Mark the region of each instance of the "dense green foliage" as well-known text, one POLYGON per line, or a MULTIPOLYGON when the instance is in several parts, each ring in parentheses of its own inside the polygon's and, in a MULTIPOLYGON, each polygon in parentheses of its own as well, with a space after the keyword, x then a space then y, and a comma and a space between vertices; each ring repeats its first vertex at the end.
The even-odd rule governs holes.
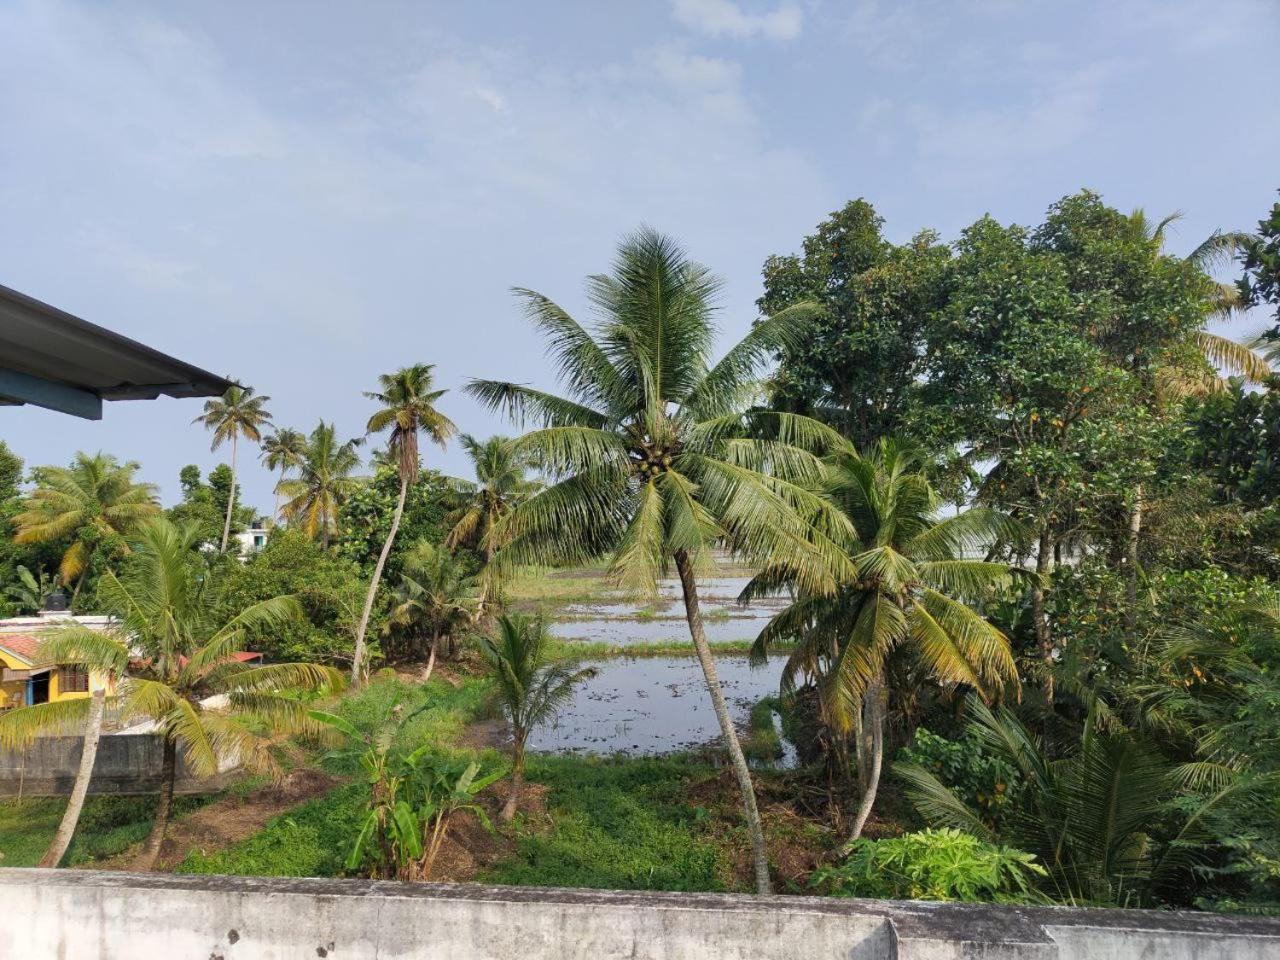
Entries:
POLYGON ((833 896, 980 902, 1026 902, 1036 900, 1035 885, 1046 873, 1031 854, 992 844, 955 829, 943 828, 877 840, 860 839, 842 863, 818 869, 811 880, 820 891, 833 896))

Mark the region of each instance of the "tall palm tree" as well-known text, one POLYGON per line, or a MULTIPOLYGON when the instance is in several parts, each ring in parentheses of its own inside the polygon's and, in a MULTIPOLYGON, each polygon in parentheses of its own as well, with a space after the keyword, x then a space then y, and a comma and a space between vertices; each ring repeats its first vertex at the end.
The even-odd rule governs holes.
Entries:
POLYGON ((307 439, 301 432, 290 428, 278 428, 262 441, 262 461, 269 470, 279 470, 279 480, 276 486, 276 503, 273 517, 278 518, 281 511, 281 499, 280 488, 284 481, 287 473, 302 467, 307 449, 307 439))
POLYGON ((127 539, 142 521, 160 512, 154 484, 135 482, 134 476, 140 465, 135 462, 118 463, 114 457, 100 452, 91 456, 79 451, 69 467, 39 467, 34 470, 35 489, 25 498, 22 511, 14 518, 16 542, 27 544, 74 538, 60 560, 60 575, 65 585, 75 581, 72 599, 74 605, 95 557, 102 548, 124 552, 128 550, 127 539))
POLYGON ((298 477, 281 481, 277 490, 286 498, 282 508, 283 516, 292 523, 297 521, 308 536, 319 539, 326 550, 336 526, 339 509, 359 483, 352 475, 361 465, 357 449, 360 439, 339 441, 334 425, 321 421, 309 436, 298 477))
POLYGON ((236 495, 236 479, 238 439, 242 437, 256 444, 261 443, 261 428, 270 422, 270 414, 265 408, 265 403, 270 400, 270 396, 255 396, 255 389, 232 384, 221 398, 206 400, 203 413, 192 422, 200 423, 213 432, 211 450, 216 451, 225 441, 231 443, 231 485, 220 549, 224 554, 227 548, 236 495))
POLYGON ((590 332, 546 296, 518 289, 530 319, 547 337, 567 398, 511 382, 475 380, 466 389, 486 406, 541 426, 513 442, 513 450, 555 481, 499 519, 490 537, 500 545, 485 575, 494 578, 520 564, 570 564, 608 557, 610 575, 620 584, 654 593, 657 579, 673 561, 680 578, 692 640, 740 789, 752 840, 757 890, 769 890, 768 861, 750 774, 720 686, 699 607, 697 576, 710 564, 712 547, 721 545, 754 561, 773 554, 791 560, 810 589, 835 588, 830 570, 838 561, 827 535, 848 521, 805 486, 821 466, 813 452, 840 440, 832 430, 808 418, 755 409, 761 370, 779 350, 797 342, 815 308, 804 303, 760 322, 718 362, 712 365, 714 299, 721 284, 703 267, 689 260, 675 242, 646 228, 622 242, 611 274, 588 280, 588 297, 602 317, 590 332))
POLYGON ((803 588, 802 578, 785 559, 770 563, 747 585, 743 600, 798 587, 796 599, 768 623, 757 639, 752 656, 761 661, 775 642, 788 639, 796 644, 784 667, 781 685, 784 696, 795 692, 798 677, 816 684, 822 721, 843 738, 849 734, 860 711, 862 723, 857 745, 862 795, 848 844, 858 840, 876 799, 882 765, 887 667, 892 657, 911 656, 921 671, 942 685, 973 687, 986 697, 1017 677, 1008 639, 966 603, 1015 574, 1014 567, 963 558, 964 548, 983 547, 1014 532, 1012 523, 995 511, 972 509, 942 520, 936 514, 942 502, 921 471, 917 453, 905 446, 885 439, 862 455, 848 446, 832 455, 823 487, 847 518, 849 535, 840 541, 843 574, 836 592, 813 593, 803 588))
POLYGON ((495 636, 480 636, 480 649, 488 664, 496 687, 497 697, 510 726, 512 739, 512 764, 511 787, 500 817, 509 822, 516 812, 524 779, 526 745, 529 734, 538 726, 553 719, 569 699, 576 684, 596 673, 592 668, 578 669, 575 665, 554 659, 549 655, 553 638, 542 620, 518 614, 501 616, 497 622, 495 636))
POLYGON ((446 391, 433 389, 433 364, 417 364, 379 377, 380 390, 366 393, 366 397, 380 403, 380 408, 369 418, 367 433, 377 433, 391 427, 387 450, 396 455, 399 479, 399 493, 390 528, 374 568, 357 630, 351 677, 353 685, 358 685, 362 677, 366 631, 381 577, 402 518, 409 486, 418 481, 420 468, 418 437, 420 430, 442 448, 457 429, 452 421, 436 409, 435 404, 446 391))
MULTIPOLYGON (((276 732, 314 729, 303 702, 292 691, 342 689, 343 677, 331 668, 302 662, 252 667, 237 656, 253 631, 279 626, 303 615, 294 597, 281 596, 257 603, 224 620, 214 614, 220 584, 208 574, 197 550, 198 527, 177 525, 160 516, 139 528, 130 561, 119 575, 107 570, 98 589, 114 622, 105 633, 68 623, 42 644, 50 656, 122 679, 111 702, 125 719, 147 718, 164 739, 161 794, 155 820, 137 865, 150 870, 160 852, 171 816, 179 746, 189 769, 199 777, 214 774, 223 759, 232 758, 251 771, 276 772, 268 738, 255 731, 264 728, 276 732), (226 696, 226 708, 209 706, 209 697, 226 696)), ((23 740, 40 733, 82 727, 93 701, 85 698, 52 702, 15 710, 0 720, 10 739, 23 740)))
POLYGON ((421 538, 406 551, 401 578, 395 589, 388 627, 427 635, 430 639, 429 657, 423 680, 429 679, 441 639, 448 639, 451 650, 453 639, 460 630, 471 626, 475 621, 478 605, 475 599, 476 578, 467 575, 462 562, 445 549, 421 538))

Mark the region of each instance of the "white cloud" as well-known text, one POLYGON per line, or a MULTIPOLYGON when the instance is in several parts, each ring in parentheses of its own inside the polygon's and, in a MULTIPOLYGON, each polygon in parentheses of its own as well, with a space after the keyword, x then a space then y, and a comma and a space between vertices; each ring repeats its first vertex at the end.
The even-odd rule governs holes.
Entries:
POLYGON ((693 31, 712 37, 724 36, 737 39, 747 39, 759 36, 774 40, 793 40, 800 35, 803 23, 802 13, 796 5, 784 4, 771 11, 760 13, 749 13, 733 0, 672 0, 673 14, 678 22, 693 31))

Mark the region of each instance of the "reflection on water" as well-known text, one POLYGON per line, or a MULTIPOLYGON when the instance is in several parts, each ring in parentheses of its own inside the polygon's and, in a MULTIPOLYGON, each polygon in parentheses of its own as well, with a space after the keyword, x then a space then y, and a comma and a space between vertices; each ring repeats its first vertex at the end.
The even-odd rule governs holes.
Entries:
MULTIPOLYGON (((683 643, 692 643, 687 622, 682 618, 659 618, 639 620, 617 618, 603 619, 592 620, 578 619, 560 620, 550 625, 551 632, 562 639, 622 646, 669 641, 683 643)), ((767 610, 751 616, 706 620, 703 625, 709 642, 754 641, 772 614, 767 610)))
MULTIPOLYGON (((531 749, 556 752, 616 753, 646 755, 680 752, 719 740, 719 728, 698 662, 691 657, 619 658, 596 663, 597 675, 581 684, 555 723, 535 729, 528 744, 531 749)), ((745 657, 716 657, 717 669, 734 724, 744 730, 752 706, 762 698, 776 693, 781 666, 777 661, 752 670, 745 657)), ((784 741, 784 766, 794 761, 794 753, 784 741)))

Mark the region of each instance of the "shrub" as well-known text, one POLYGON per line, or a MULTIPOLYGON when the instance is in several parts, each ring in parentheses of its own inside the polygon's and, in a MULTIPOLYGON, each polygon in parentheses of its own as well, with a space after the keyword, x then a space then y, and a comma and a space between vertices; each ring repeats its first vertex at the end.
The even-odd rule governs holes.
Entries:
POLYGON ((815 871, 810 884, 830 896, 977 902, 1029 902, 1042 900, 1034 891, 1035 881, 1047 874, 1030 853, 990 844, 954 829, 926 830, 888 839, 858 841, 844 863, 815 871))
POLYGON ((937 735, 922 727, 917 729, 911 742, 900 751, 897 759, 921 766, 933 774, 965 800, 970 808, 980 812, 989 825, 998 830, 1010 813, 1018 808, 1017 800, 1023 788, 1023 780, 1010 764, 985 752, 975 731, 967 727, 958 740, 951 740, 937 735))

